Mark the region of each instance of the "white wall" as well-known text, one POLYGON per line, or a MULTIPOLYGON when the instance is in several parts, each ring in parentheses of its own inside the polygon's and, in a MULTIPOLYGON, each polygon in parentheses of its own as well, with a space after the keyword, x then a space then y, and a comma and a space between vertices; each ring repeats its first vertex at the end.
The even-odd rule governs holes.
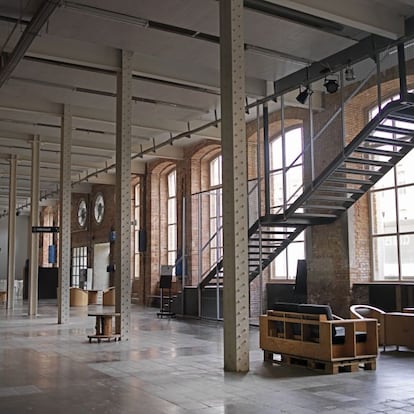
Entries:
MULTIPOLYGON (((28 240, 29 216, 21 215, 16 218, 16 247, 15 264, 16 268, 15 279, 23 279, 25 261, 28 257, 28 240)), ((7 274, 8 242, 8 217, 4 217, 0 219, 0 279, 7 279, 7 274)))

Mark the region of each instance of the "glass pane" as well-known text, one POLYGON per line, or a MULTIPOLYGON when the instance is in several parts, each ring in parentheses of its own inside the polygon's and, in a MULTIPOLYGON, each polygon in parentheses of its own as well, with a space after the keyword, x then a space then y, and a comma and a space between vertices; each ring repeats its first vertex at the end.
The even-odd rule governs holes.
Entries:
POLYGON ((168 177, 168 193, 169 197, 175 197, 176 193, 176 172, 175 170, 169 174, 168 177))
POLYGON ((299 161, 300 163, 302 157, 300 155, 302 151, 302 128, 296 128, 289 131, 285 134, 286 138, 286 167, 292 164, 298 156, 300 156, 298 160, 295 162, 295 166, 299 161))
POLYGON ((414 241, 414 234, 408 235, 400 235, 399 241, 400 241, 401 270, 401 276, 406 278, 410 278, 414 277, 414 257, 413 253, 414 241))
POLYGON ((285 252, 281 253, 283 254, 278 255, 274 261, 274 272, 273 277, 276 278, 281 278, 285 279, 287 276, 287 262, 285 252))
POLYGON ((396 166, 397 174, 397 184, 400 185, 414 183, 414 168, 411 167, 414 165, 414 151, 410 151, 396 166))
POLYGON ((168 250, 176 250, 176 227, 175 225, 172 225, 168 226, 168 250))
POLYGON ((287 249, 288 265, 288 273, 287 277, 290 279, 295 279, 296 275, 297 267, 297 261, 301 259, 304 259, 304 243, 302 242, 294 242, 289 245, 287 249))
POLYGON ((396 232, 396 220, 395 197, 394 189, 388 190, 375 192, 371 194, 372 220, 373 234, 381 234, 392 233, 396 232))
POLYGON ((301 192, 297 189, 301 187, 303 181, 302 176, 302 166, 301 166, 290 168, 286 175, 287 189, 287 200, 289 200, 289 204, 291 204, 294 199, 298 198, 297 197, 300 193, 301 192), (292 199, 293 196, 293 200, 292 199))
POLYGON ((174 198, 168 200, 168 223, 171 224, 176 222, 176 199, 174 198))
POLYGON ((270 146, 270 169, 273 170, 277 169, 282 168, 282 141, 279 137, 271 141, 270 146))
POLYGON ((375 189, 377 189, 394 187, 395 184, 394 179, 394 168, 393 168, 372 187, 375 189))
POLYGON ((272 173, 270 176, 270 195, 271 201, 270 199, 271 207, 273 208, 277 208, 283 205, 283 178, 281 173, 280 172, 278 173, 272 173))
POLYGON ((222 184, 222 178, 221 169, 222 161, 222 157, 220 154, 220 156, 214 159, 210 162, 210 185, 213 186, 217 186, 222 184))
POLYGON ((136 184, 138 185, 135 185, 134 191, 135 199, 135 205, 138 206, 140 205, 140 184, 136 184))
POLYGON ((376 280, 389 280, 398 279, 398 265, 397 244, 397 240, 396 236, 387 236, 383 237, 375 237, 373 241, 374 257, 374 274, 376 280))
POLYGON ((414 186, 410 186, 398 189, 398 196, 399 218, 399 232, 414 232, 414 210, 411 204, 414 200, 414 186))

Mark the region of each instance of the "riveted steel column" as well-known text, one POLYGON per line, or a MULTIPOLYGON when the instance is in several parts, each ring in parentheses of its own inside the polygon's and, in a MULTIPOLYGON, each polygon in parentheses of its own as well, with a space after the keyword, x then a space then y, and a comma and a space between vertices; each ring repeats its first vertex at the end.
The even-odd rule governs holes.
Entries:
POLYGON ((15 154, 10 156, 9 193, 9 204, 8 227, 8 266, 7 289, 7 308, 11 310, 14 306, 14 292, 15 270, 15 253, 16 231, 16 187, 17 165, 17 158, 15 154))
POLYGON ((69 322, 69 312, 70 308, 69 299, 69 292, 71 265, 71 157, 72 135, 72 115, 70 105, 64 105, 63 112, 61 130, 60 185, 60 206, 59 215, 60 219, 59 252, 58 302, 58 323, 63 324, 69 322))
POLYGON ((116 232, 115 251, 115 308, 121 315, 117 320, 116 327, 117 333, 121 333, 122 340, 129 339, 130 319, 131 287, 130 263, 131 249, 130 243, 131 221, 131 185, 130 181, 131 169, 131 136, 132 114, 131 86, 132 74, 132 52, 126 51, 121 51, 121 68, 117 78, 117 113, 116 136, 116 207, 115 228, 116 232))
POLYGON ((222 145, 223 167, 223 218, 224 272, 223 307, 224 315, 224 369, 228 371, 245 372, 249 370, 249 302, 247 237, 248 233, 248 217, 247 202, 248 198, 247 183, 247 169, 245 115, 244 107, 245 103, 245 86, 243 24, 243 0, 220 1, 220 63, 221 77, 222 145))
MULTIPOLYGON (((31 186, 31 190, 30 217, 31 227, 39 225, 39 209, 40 187, 40 139, 38 135, 33 137, 32 146, 31 186)), ((29 315, 33 316, 37 315, 38 303, 38 256, 39 248, 38 233, 31 233, 30 253, 29 262, 29 292, 28 296, 29 304, 29 315)))

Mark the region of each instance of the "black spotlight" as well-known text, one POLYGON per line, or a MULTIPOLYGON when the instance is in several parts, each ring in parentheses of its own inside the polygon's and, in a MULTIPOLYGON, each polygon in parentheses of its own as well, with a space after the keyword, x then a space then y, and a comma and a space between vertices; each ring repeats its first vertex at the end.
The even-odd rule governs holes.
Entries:
POLYGON ((308 88, 307 88, 304 90, 299 92, 298 97, 297 95, 296 99, 299 103, 304 104, 311 93, 311 90, 308 88))
POLYGON ((325 79, 324 86, 326 88, 327 92, 331 94, 336 93, 339 87, 339 85, 336 79, 325 79))

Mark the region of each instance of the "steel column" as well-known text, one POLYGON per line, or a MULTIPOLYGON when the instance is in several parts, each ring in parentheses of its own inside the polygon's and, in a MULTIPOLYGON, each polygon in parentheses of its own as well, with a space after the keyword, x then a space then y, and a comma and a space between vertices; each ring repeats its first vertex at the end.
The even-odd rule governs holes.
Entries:
POLYGON ((224 275, 223 303, 224 317, 224 369, 228 371, 245 372, 249 371, 249 295, 248 272, 248 208, 246 139, 245 122, 245 95, 243 0, 220 1, 220 56, 222 131, 223 178, 223 207, 224 275))
POLYGON ((129 339, 130 320, 131 286, 130 258, 131 254, 131 186, 130 182, 131 172, 131 137, 132 115, 132 97, 131 93, 132 73, 132 52, 121 50, 121 69, 117 77, 117 98, 116 143, 116 207, 115 228, 116 232, 115 251, 115 304, 116 312, 120 313, 120 318, 117 318, 116 329, 123 340, 129 339))
POLYGON ((8 226, 8 260, 7 267, 8 265, 7 288, 7 309, 12 309, 14 306, 14 292, 15 270, 15 255, 16 233, 16 190, 17 184, 16 180, 17 174, 17 158, 15 154, 10 155, 9 194, 9 203, 8 226))
POLYGON ((270 159, 269 136, 269 126, 268 121, 269 123, 268 112, 268 106, 266 102, 263 106, 263 141, 264 149, 263 147, 264 155, 264 187, 265 195, 264 193, 265 199, 265 213, 266 215, 270 214, 270 159))
MULTIPOLYGON (((31 227, 39 225, 39 209, 40 187, 40 139, 38 135, 33 137, 32 146, 31 186, 30 221, 31 227)), ((33 316, 37 315, 38 303, 38 253, 39 247, 38 234, 34 233, 31 233, 30 253, 29 264, 29 292, 28 296, 29 306, 29 315, 33 316)))
POLYGON ((63 109, 61 132, 61 155, 60 160, 61 164, 60 173, 60 225, 59 248, 58 307, 58 323, 63 324, 69 322, 69 312, 70 308, 69 297, 70 293, 69 291, 71 272, 71 157, 72 135, 72 114, 70 105, 65 105, 63 109))
POLYGON ((403 43, 399 43, 397 48, 398 54, 398 67, 399 71, 400 89, 400 95, 401 99, 406 99, 408 91, 407 84, 406 62, 405 57, 405 46, 403 43))

